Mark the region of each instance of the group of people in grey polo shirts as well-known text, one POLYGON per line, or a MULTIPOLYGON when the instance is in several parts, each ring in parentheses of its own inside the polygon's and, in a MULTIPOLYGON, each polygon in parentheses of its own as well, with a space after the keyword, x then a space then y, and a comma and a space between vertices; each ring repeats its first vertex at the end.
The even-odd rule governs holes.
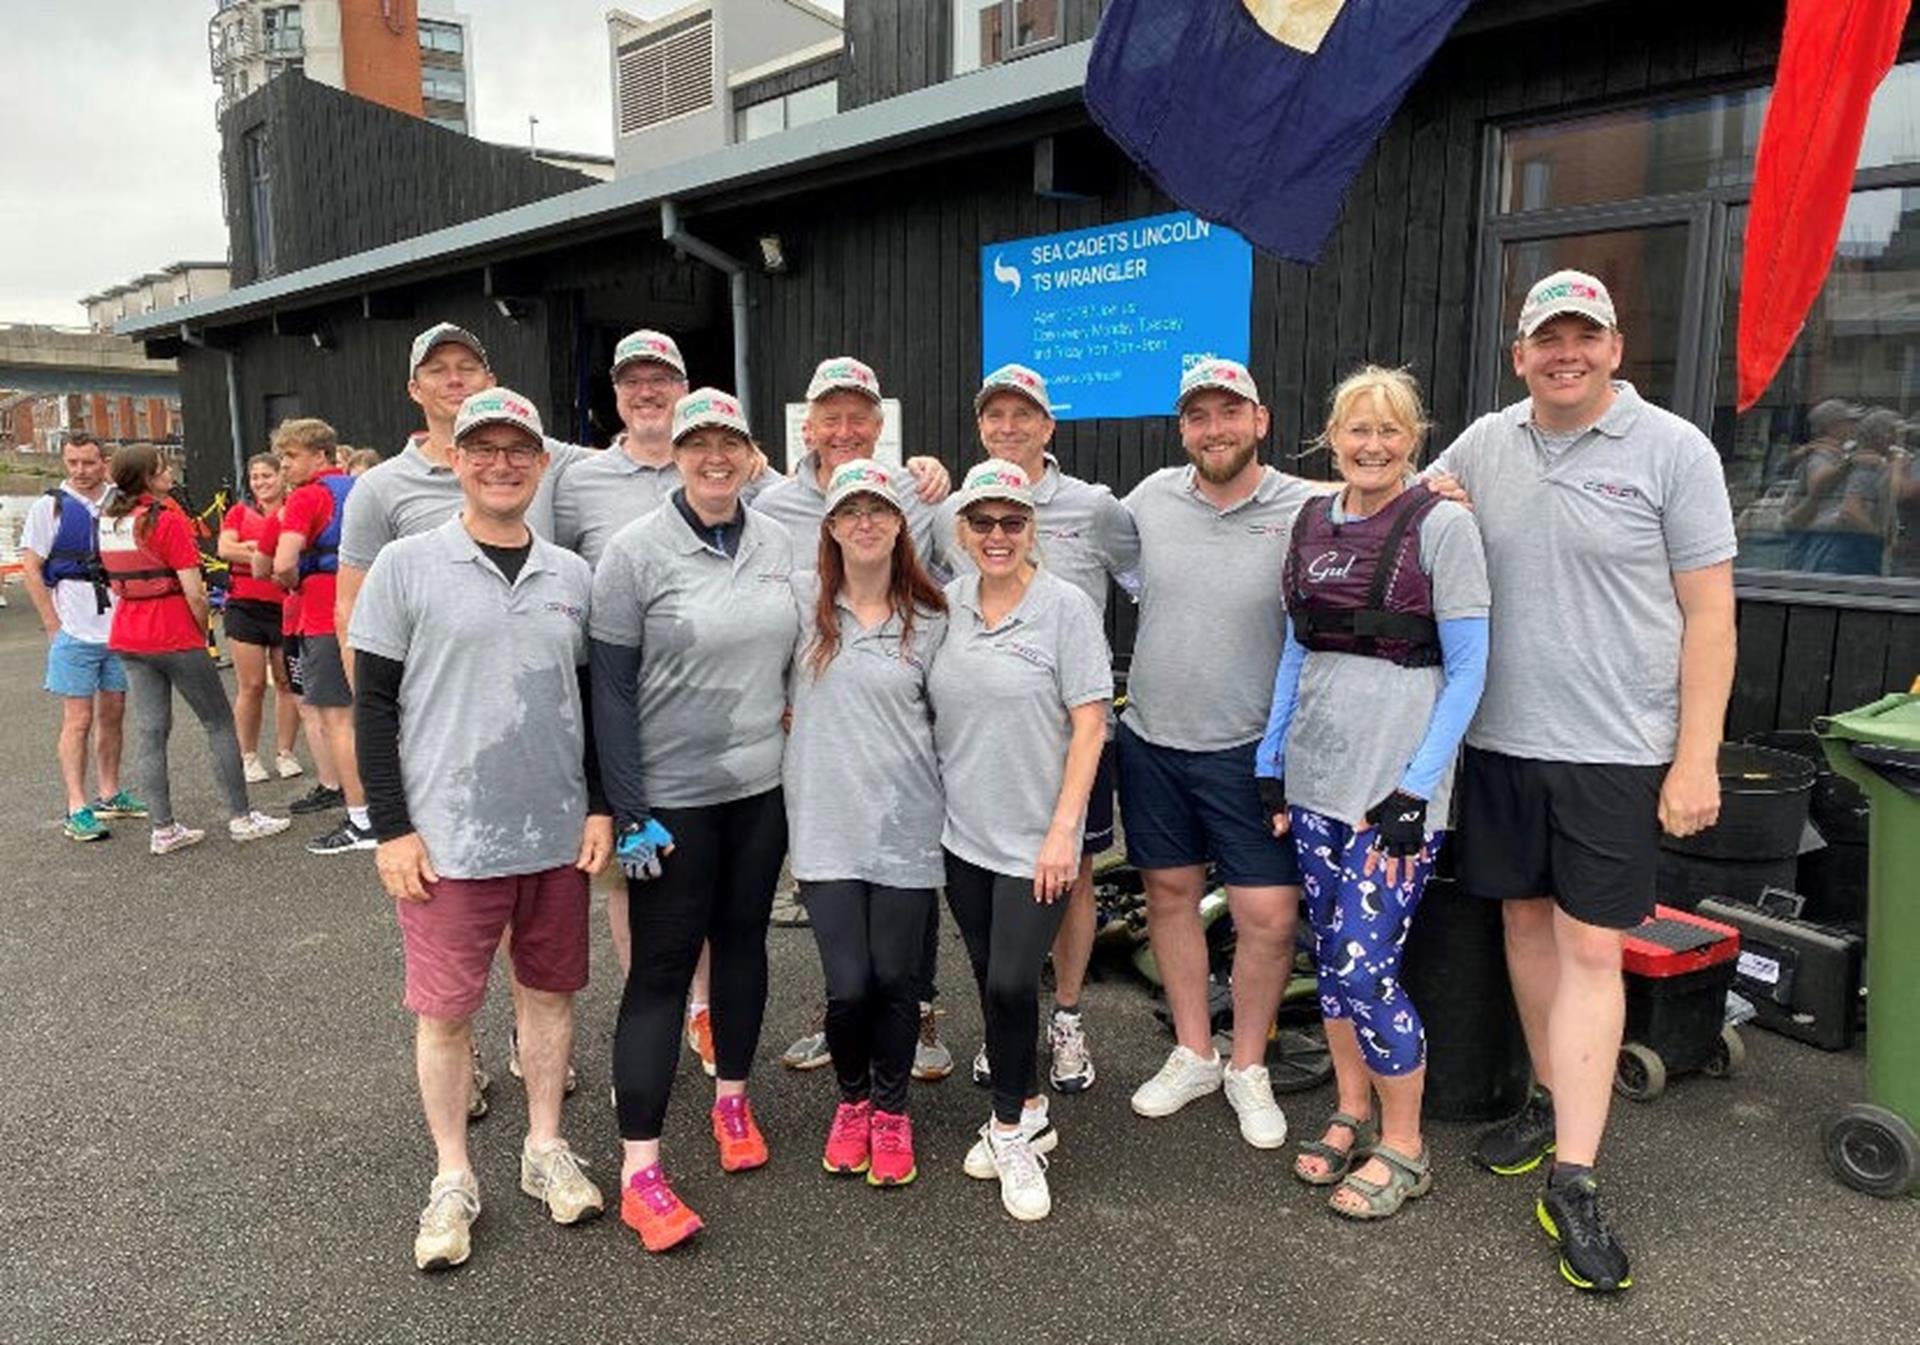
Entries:
MULTIPOLYGON (((723 1172, 762 1166, 770 1149, 746 1094, 767 996, 766 922, 782 860, 790 860, 821 951, 837 1099, 822 1166, 886 1189, 916 1180, 907 1087, 940 888, 965 941, 987 1031, 973 1074, 992 1089, 992 1111, 964 1165, 1024 1221, 1052 1210, 1047 1159, 1060 1141, 1039 1083, 1040 967, 1052 956, 1058 996, 1045 1033, 1055 1092, 1084 1091, 1096 1078, 1079 1001, 1092 934, 1091 856, 1111 839, 1113 776, 1177 1040, 1164 1066, 1130 1096, 1135 1114, 1161 1119, 1221 1090, 1246 1142, 1270 1150, 1288 1137, 1264 1064, 1268 1030, 1293 965, 1303 869, 1370 894, 1376 869, 1398 896, 1396 947, 1448 832, 1466 892, 1504 901, 1512 974, 1538 1082, 1525 1111, 1483 1136, 1474 1156, 1497 1174, 1553 1163, 1533 1216, 1557 1243, 1563 1278, 1594 1291, 1632 1283, 1593 1178, 1622 1018, 1621 941, 1652 908, 1656 837, 1711 826, 1719 807, 1714 755, 1731 681, 1733 523, 1713 448, 1698 431, 1615 380, 1624 343, 1603 283, 1563 271, 1529 291, 1511 352, 1529 399, 1470 425, 1411 491, 1324 487, 1258 462, 1271 419, 1245 366, 1212 357, 1191 362, 1175 398, 1185 464, 1152 473, 1123 499, 1061 471, 1045 379, 1016 364, 987 376, 974 407, 985 458, 943 504, 922 498, 921 476, 871 459, 883 413, 877 376, 850 356, 822 361, 808 394, 807 454, 791 477, 770 470, 735 398, 688 384, 672 339, 640 331, 621 344, 639 434, 601 454, 556 451, 529 405, 487 380, 460 408, 443 463, 423 456, 413 475, 462 501, 429 544, 383 546, 371 557, 352 647, 402 667, 387 684, 404 797, 374 806, 382 879, 402 905, 410 1003, 422 1017, 420 1080, 441 1161, 415 1245, 423 1269, 463 1262, 480 1197, 453 1122, 467 1101, 470 1018, 508 930, 530 1110, 521 1188, 569 1223, 603 1207, 556 1127, 572 1019, 556 1008, 584 983, 586 873, 612 861, 625 877, 626 981, 613 1048, 623 1217, 651 1252, 680 1245, 702 1225, 667 1177, 659 1143, 692 999, 711 1014, 714 1142, 723 1172), (1366 774, 1394 788, 1354 817, 1294 808, 1286 777, 1328 779, 1345 713, 1360 744, 1383 718, 1418 751, 1366 774), (1237 931, 1230 1051, 1211 1036, 1201 894, 1225 886, 1237 931), (1309 517, 1331 537, 1351 529, 1365 584, 1327 584, 1318 609, 1293 582, 1309 517), (1126 701, 1118 716, 1103 622, 1112 580, 1141 604, 1126 701), (1425 710, 1394 715, 1340 687, 1418 685, 1425 710), (1339 659, 1390 658, 1425 680, 1332 676, 1339 659), (1344 826, 1354 873, 1315 840, 1320 821, 1344 826), (1414 528, 1368 528, 1368 504, 1413 514, 1414 528), (459 655, 422 641, 493 647, 450 684, 459 655), (510 878, 515 888, 472 898, 448 881, 510 878), (427 694, 491 706, 486 716, 429 709, 427 694)), ((1417 1099, 1425 1047, 1413 1017, 1394 1065, 1342 1077, 1341 1108, 1295 1169, 1351 1218, 1383 1218, 1432 1185, 1417 1127, 1374 1163, 1379 1099, 1417 1099)), ((1380 396, 1344 399, 1326 428, 1343 470, 1411 470, 1427 423, 1403 374, 1380 396), (1411 436, 1400 459, 1373 449, 1411 436)), ((1354 956, 1317 926, 1312 943, 1332 1023, 1351 996, 1354 956)))

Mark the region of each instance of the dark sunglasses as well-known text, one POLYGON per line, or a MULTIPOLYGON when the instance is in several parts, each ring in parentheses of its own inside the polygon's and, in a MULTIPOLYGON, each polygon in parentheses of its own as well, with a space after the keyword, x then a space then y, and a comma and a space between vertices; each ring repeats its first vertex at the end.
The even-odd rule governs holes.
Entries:
POLYGON ((988 537, 996 528, 1010 538, 1021 536, 1026 530, 1031 520, 1028 515, 1012 515, 994 516, 982 514, 969 514, 964 517, 970 529, 978 537, 988 537))

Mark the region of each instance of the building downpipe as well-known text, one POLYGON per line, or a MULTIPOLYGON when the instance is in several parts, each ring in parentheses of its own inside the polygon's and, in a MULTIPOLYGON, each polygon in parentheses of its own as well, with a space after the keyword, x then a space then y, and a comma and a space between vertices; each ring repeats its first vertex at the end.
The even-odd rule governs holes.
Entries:
MULTIPOLYGON (((751 425, 755 411, 750 385, 749 358, 747 272, 744 264, 711 244, 688 233, 682 228, 677 204, 669 198, 659 203, 663 242, 679 251, 692 256, 728 275, 731 298, 735 379, 734 394, 745 410, 751 425)), ((760 431, 763 436, 769 432, 764 425, 760 431)))

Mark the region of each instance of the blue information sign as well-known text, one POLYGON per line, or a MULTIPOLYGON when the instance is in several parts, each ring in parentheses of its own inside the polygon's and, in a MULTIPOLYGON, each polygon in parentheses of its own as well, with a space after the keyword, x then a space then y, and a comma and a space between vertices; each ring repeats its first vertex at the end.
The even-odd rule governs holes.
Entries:
POLYGON ((1181 212, 1070 232, 987 244, 981 249, 983 374, 1010 362, 1024 363, 1046 376, 1058 420, 1170 415, 1181 372, 1197 359, 1212 356, 1247 361, 1250 349, 1252 250, 1246 240, 1232 230, 1181 212))

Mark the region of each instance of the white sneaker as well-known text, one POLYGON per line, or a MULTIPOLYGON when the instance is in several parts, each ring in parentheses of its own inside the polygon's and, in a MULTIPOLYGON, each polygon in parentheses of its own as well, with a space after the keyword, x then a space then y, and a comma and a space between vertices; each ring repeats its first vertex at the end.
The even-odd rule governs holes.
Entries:
POLYGON ((256 840, 286 831, 291 825, 291 818, 270 816, 255 810, 246 817, 229 819, 229 834, 231 839, 237 842, 244 842, 256 840))
POLYGON ((1183 1046, 1176 1046, 1156 1075, 1141 1085, 1132 1095, 1130 1105, 1135 1113, 1144 1117, 1155 1118, 1170 1116, 1195 1099, 1217 1091, 1222 1085, 1223 1060, 1217 1051, 1211 1059, 1205 1059, 1183 1046))
POLYGON ((1279 1148, 1285 1143, 1288 1129, 1284 1113, 1275 1100, 1270 1083, 1269 1070, 1263 1065, 1255 1065, 1242 1070, 1228 1066, 1223 1069, 1224 1092, 1229 1103, 1237 1115, 1242 1136, 1251 1146, 1261 1149, 1279 1148))
POLYGON ((164 855, 199 843, 205 839, 205 831, 188 827, 177 823, 154 829, 150 837, 150 852, 155 855, 164 855))
POLYGON ((987 1146, 1000 1183, 1003 1206, 1018 1221, 1036 1221, 1047 1217, 1051 1209, 1051 1198, 1045 1173, 1047 1160, 1035 1152, 1023 1126, 1020 1131, 1010 1138, 995 1134, 990 1122, 981 1129, 982 1142, 987 1146))
POLYGON ((604 1211, 604 1198, 600 1191, 584 1174, 585 1161, 574 1154, 564 1140, 558 1140, 537 1151, 523 1145, 521 1160, 521 1188, 524 1193, 544 1201, 553 1222, 567 1226, 596 1217, 604 1211))
POLYGON ((477 1183, 471 1171, 462 1171, 437 1175, 430 1188, 429 1201, 420 1216, 414 1247, 416 1266, 423 1271, 447 1269, 463 1264, 471 1253, 470 1227, 481 1211, 477 1183))
POLYGON ((304 773, 301 763, 294 754, 288 752, 278 753, 276 764, 277 773, 281 779, 288 779, 300 776, 304 773))
MULTIPOLYGON (((1047 1101, 1043 1096, 1037 1108, 1023 1108, 1020 1127, 1034 1153, 1043 1155, 1051 1152, 1058 1145, 1058 1131, 1050 1123, 1047 1101)), ((998 1174, 984 1129, 980 1139, 970 1148, 963 1161, 963 1168, 967 1176, 981 1180, 994 1179, 998 1174)))
POLYGON ((263 783, 271 779, 269 774, 256 753, 245 753, 243 757, 244 779, 251 784, 263 783))

